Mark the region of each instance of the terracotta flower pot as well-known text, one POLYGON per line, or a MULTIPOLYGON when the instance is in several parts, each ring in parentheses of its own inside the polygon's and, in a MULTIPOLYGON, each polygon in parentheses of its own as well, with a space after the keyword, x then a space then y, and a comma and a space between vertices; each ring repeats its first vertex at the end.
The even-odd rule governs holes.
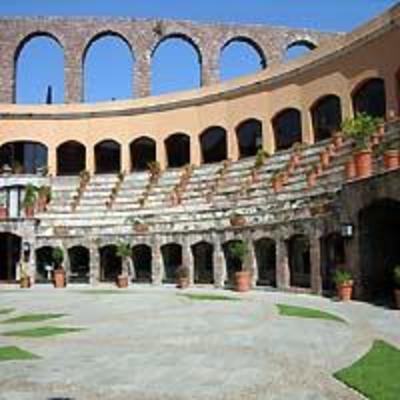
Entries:
POLYGON ((20 288, 27 289, 25 288, 30 288, 31 286, 31 278, 28 276, 24 277, 23 276, 20 280, 20 288))
POLYGON ((66 285, 65 273, 64 269, 57 269, 55 270, 54 271, 54 275, 53 280, 54 278, 54 287, 57 288, 64 288, 66 285))
POLYGON ((300 164, 300 154, 298 153, 293 153, 291 157, 291 160, 295 168, 296 167, 300 164))
POLYGON ((124 275, 118 275, 116 283, 118 288, 128 288, 129 284, 129 280, 128 276, 124 275))
POLYGON ((246 223, 246 218, 243 216, 237 215, 233 215, 235 216, 230 217, 230 222, 231 226, 244 226, 246 223))
POLYGON ((333 135, 333 143, 335 147, 336 150, 340 149, 343 145, 344 141, 343 135, 338 133, 333 135))
POLYGON ((25 210, 25 217, 28 218, 33 218, 34 216, 34 207, 32 206, 30 207, 26 207, 25 210))
POLYGON ((149 231, 149 229, 148 225, 142 223, 138 223, 134 225, 134 228, 136 232, 141 233, 145 233, 149 231))
POLYGON ((355 162, 353 158, 352 158, 346 162, 345 167, 345 172, 347 180, 353 180, 356 176, 356 171, 355 162))
POLYGON ((0 209, 0 219, 6 219, 8 216, 8 211, 6 207, 5 206, 1 206, 0 209))
POLYGON ((320 161, 323 169, 325 169, 329 167, 330 159, 329 151, 325 150, 320 153, 320 161))
POLYGON ((250 271, 241 271, 235 273, 235 290, 239 292, 246 292, 250 290, 251 288, 251 280, 252 276, 250 271))
POLYGON ((309 189, 313 188, 316 184, 317 176, 315 172, 313 171, 307 175, 307 188, 309 189))
POLYGON ((399 168, 400 164, 400 155, 398 150, 388 150, 384 152, 383 161, 384 159, 384 168, 387 170, 391 170, 399 168))
POLYGON ((394 293, 395 295, 395 304, 396 308, 400 310, 400 289, 395 289, 394 293))
POLYGON ((283 183, 281 178, 279 177, 275 177, 277 178, 273 179, 272 184, 274 192, 276 193, 282 190, 283 186, 283 183))
POLYGON ((189 287, 190 285, 190 281, 188 277, 178 277, 177 280, 177 285, 176 283, 177 288, 181 289, 185 289, 189 287))
POLYGON ((338 285, 337 284, 337 289, 338 297, 340 301, 350 301, 352 297, 353 285, 353 281, 349 281, 342 284, 338 285))
POLYGON ((354 156, 356 173, 357 178, 366 178, 372 175, 372 154, 371 150, 362 150, 357 152, 354 156))

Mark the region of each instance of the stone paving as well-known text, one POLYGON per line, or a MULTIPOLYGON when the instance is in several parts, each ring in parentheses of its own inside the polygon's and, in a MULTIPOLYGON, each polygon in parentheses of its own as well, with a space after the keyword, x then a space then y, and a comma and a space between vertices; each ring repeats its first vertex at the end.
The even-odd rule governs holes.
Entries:
MULTIPOLYGON (((191 289, 187 292, 222 294, 239 297, 243 301, 196 301, 182 297, 174 288, 133 287, 124 293, 103 294, 73 287, 63 290, 38 286, 28 291, 12 290, 0 288, 0 308, 15 307, 14 316, 29 312, 66 313, 67 317, 42 323, 19 324, 23 327, 50 325, 87 328, 83 331, 62 336, 36 339, 0 337, 0 346, 15 345, 41 356, 40 360, 17 362, 1 362, 0 367, 0 400, 47 400, 64 398, 78 400, 104 399, 179 400, 196 399, 209 400, 264 399, 322 400, 327 399, 354 400, 364 398, 335 380, 332 373, 351 364, 369 350, 374 339, 380 338, 400 347, 400 312, 355 302, 345 304, 314 296, 258 291, 243 295, 207 289, 191 289), (331 312, 346 319, 349 323, 283 317, 278 315, 277 303, 312 307, 331 312)), ((0 325, 0 332, 15 329, 15 325, 0 325)))

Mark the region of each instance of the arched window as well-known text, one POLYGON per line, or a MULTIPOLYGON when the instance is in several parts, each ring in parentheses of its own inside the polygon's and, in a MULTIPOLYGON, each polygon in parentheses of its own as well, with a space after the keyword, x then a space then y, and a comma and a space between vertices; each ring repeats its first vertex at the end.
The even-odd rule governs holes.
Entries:
POLYGON ((220 77, 222 81, 236 78, 237 77, 254 73, 266 68, 267 63, 265 55, 260 46, 251 39, 239 37, 229 40, 222 48, 220 59, 220 77))
POLYGON ((170 136, 165 140, 165 145, 167 154, 168 166, 172 168, 178 168, 188 164, 190 164, 190 137, 187 135, 182 133, 178 133, 170 136))
POLYGON ((174 283, 176 280, 176 274, 177 268, 182 265, 182 246, 178 244, 172 243, 171 244, 167 244, 161 247, 161 251, 163 260, 164 268, 164 281, 168 283, 174 283))
POLYGON ((385 118, 386 112, 386 100, 385 87, 384 80, 379 78, 374 78, 365 82, 354 91, 352 96, 353 102, 353 109, 355 114, 362 113, 366 113, 375 117, 385 118))
POLYGON ((43 104, 60 103, 64 103, 64 52, 62 47, 56 39, 47 34, 34 34, 22 41, 15 54, 15 63, 14 72, 15 78, 14 101, 17 103, 43 104))
POLYGON ((285 60, 288 61, 301 57, 305 55, 316 48, 316 45, 307 40, 296 40, 288 45, 286 49, 285 60))
POLYGON ((146 137, 141 137, 136 139, 130 144, 131 166, 131 171, 143 171, 148 169, 148 164, 156 160, 156 143, 153 139, 146 137))
POLYGON ((235 273, 240 271, 242 267, 242 262, 232 251, 232 247, 237 243, 242 243, 242 240, 230 240, 232 241, 225 242, 222 247, 223 247, 224 256, 225 260, 227 274, 226 278, 226 282, 230 285, 234 284, 235 273))
POLYGON ((152 84, 151 93, 155 95, 198 88, 201 84, 201 65, 202 63, 200 51, 191 39, 182 35, 171 35, 162 39, 157 45, 152 56, 152 84))
POLYGON ((38 283, 46 283, 52 281, 52 271, 54 267, 53 252, 54 248, 50 246, 43 246, 35 250, 36 272, 36 276, 35 281, 38 283))
POLYGON ((299 287, 308 288, 311 286, 311 272, 310 249, 310 244, 309 240, 306 236, 302 235, 295 235, 290 238, 288 245, 289 245, 289 261, 291 281, 291 286, 295 287, 299 287))
POLYGON ((85 283, 89 282, 90 262, 90 253, 88 248, 81 246, 76 246, 68 249, 68 256, 70 264, 70 282, 85 283))
POLYGON ((122 259, 117 256, 117 245, 108 245, 100 248, 100 277, 101 281, 105 281, 114 282, 121 273, 122 271, 122 259))
POLYGON ((264 286, 276 286, 276 245, 274 240, 267 238, 263 238, 254 242, 255 253, 258 270, 258 279, 257 284, 264 286))
POLYGON ((211 284, 214 282, 213 273, 213 245, 209 243, 205 242, 200 242, 192 246, 192 251, 194 263, 194 284, 211 284))
POLYGON ((133 247, 132 252, 132 256, 136 277, 136 282, 151 282, 152 278, 152 251, 150 246, 144 245, 138 245, 133 247))
POLYGON ((200 142, 202 154, 202 159, 204 164, 218 162, 225 160, 227 157, 227 139, 226 130, 220 127, 210 127, 200 135, 200 142))
POLYGON ((299 110, 293 108, 289 108, 282 111, 274 117, 272 121, 275 139, 276 147, 277 150, 282 150, 290 148, 294 143, 302 141, 302 133, 301 118, 301 114, 299 110))
POLYGON ((96 174, 103 174, 116 173, 120 172, 121 166, 121 162, 120 147, 119 143, 112 140, 106 140, 99 143, 95 146, 95 170, 96 174))
POLYGON ((83 59, 84 71, 84 102, 90 102, 107 101, 131 98, 133 93, 133 78, 134 58, 131 46, 127 40, 119 35, 111 32, 99 35, 91 40, 85 51, 83 59))
POLYGON ((57 175, 79 175, 82 170, 83 172, 86 168, 86 149, 84 145, 78 142, 74 141, 68 141, 58 146, 57 151, 57 175))
POLYGON ((19 141, 15 142, 9 142, 0 147, 0 170, 6 166, 11 168, 13 173, 20 174, 34 174, 46 169, 48 164, 48 151, 46 146, 37 142, 19 141))
POLYGON ((240 158, 255 156, 258 150, 262 148, 262 124, 260 120, 254 119, 250 119, 243 122, 236 128, 236 132, 238 143, 240 158))
POLYGON ((0 256, 2 261, 0 267, 0 281, 7 282, 11 282, 15 281, 16 277, 16 269, 21 257, 21 244, 22 240, 21 237, 15 235, 10 233, 6 233, 2 232, 0 235, 0 256))
POLYGON ((330 138, 334 132, 336 132, 340 130, 342 122, 341 102, 339 97, 334 95, 328 95, 317 101, 317 103, 313 106, 311 110, 314 134, 316 142, 322 140, 330 138))

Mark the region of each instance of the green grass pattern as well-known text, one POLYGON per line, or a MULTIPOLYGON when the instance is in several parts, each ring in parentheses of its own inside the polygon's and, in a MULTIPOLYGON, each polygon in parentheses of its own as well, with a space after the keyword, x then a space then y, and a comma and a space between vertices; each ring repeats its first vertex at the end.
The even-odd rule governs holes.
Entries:
POLYGON ((73 333, 78 332, 84 330, 81 328, 70 328, 51 326, 47 326, 45 327, 41 327, 29 329, 10 331, 3 333, 3 336, 12 337, 35 338, 49 337, 52 336, 61 335, 69 333, 73 333))
POLYGON ((57 319, 66 316, 66 314, 25 314, 27 315, 22 315, 17 317, 8 319, 2 322, 2 323, 7 324, 22 323, 41 322, 53 319, 57 319))
POLYGON ((3 309, 0 309, 0 315, 10 314, 11 313, 15 311, 15 309, 11 308, 7 308, 3 309))
POLYGON ((41 358, 34 354, 14 346, 9 346, 5 347, 0 347, 0 362, 3 361, 24 360, 30 360, 37 359, 41 358))
POLYGON ((325 312, 320 310, 314 309, 295 306, 281 304, 277 304, 278 309, 280 315, 284 316, 305 318, 316 319, 321 319, 334 321, 338 322, 347 323, 345 320, 333 314, 325 312))
POLYGON ((389 344, 383 341, 374 341, 373 346, 369 352, 351 366, 334 374, 335 378, 352 388, 356 390, 371 400, 400 400, 400 350, 389 344))

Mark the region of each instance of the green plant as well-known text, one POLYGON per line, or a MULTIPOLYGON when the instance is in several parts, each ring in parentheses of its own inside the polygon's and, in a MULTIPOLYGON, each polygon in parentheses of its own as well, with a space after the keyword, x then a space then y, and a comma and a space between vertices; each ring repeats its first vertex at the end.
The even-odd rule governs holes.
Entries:
POLYGON ((399 265, 394 268, 394 280, 396 287, 400 289, 400 265, 399 265))
POLYGON ((7 198, 6 193, 5 191, 0 191, 0 207, 6 207, 7 202, 7 198))
POLYGON ((248 246, 246 242, 240 241, 236 241, 238 242, 234 242, 229 245, 229 252, 233 258, 237 259, 242 265, 244 261, 244 260, 248 253, 248 246))
POLYGON ((52 194, 51 187, 47 185, 43 185, 39 187, 38 192, 39 197, 46 200, 48 202, 50 202, 52 197, 52 194))
POLYGON ((334 276, 334 281, 337 285, 341 286, 340 285, 346 284, 352 281, 352 276, 350 272, 338 269, 338 270, 335 271, 334 276))
POLYGON ((147 164, 147 165, 149 169, 151 174, 154 175, 158 175, 161 171, 161 167, 159 162, 157 161, 152 161, 147 164))
POLYGON ((254 166, 256 169, 260 168, 264 165, 265 161, 269 156, 269 153, 264 150, 261 147, 257 152, 254 166))
POLYGON ((23 206, 26 208, 34 207, 37 197, 37 190, 32 184, 28 184, 25 189, 25 196, 23 202, 23 206))
POLYGON ((117 244, 117 248, 116 255, 124 260, 131 256, 131 248, 129 243, 125 242, 120 242, 117 244))
POLYGON ((54 248, 53 247, 52 255, 53 261, 55 265, 56 269, 58 269, 62 268, 62 264, 64 260, 64 252, 62 248, 58 246, 54 248))

